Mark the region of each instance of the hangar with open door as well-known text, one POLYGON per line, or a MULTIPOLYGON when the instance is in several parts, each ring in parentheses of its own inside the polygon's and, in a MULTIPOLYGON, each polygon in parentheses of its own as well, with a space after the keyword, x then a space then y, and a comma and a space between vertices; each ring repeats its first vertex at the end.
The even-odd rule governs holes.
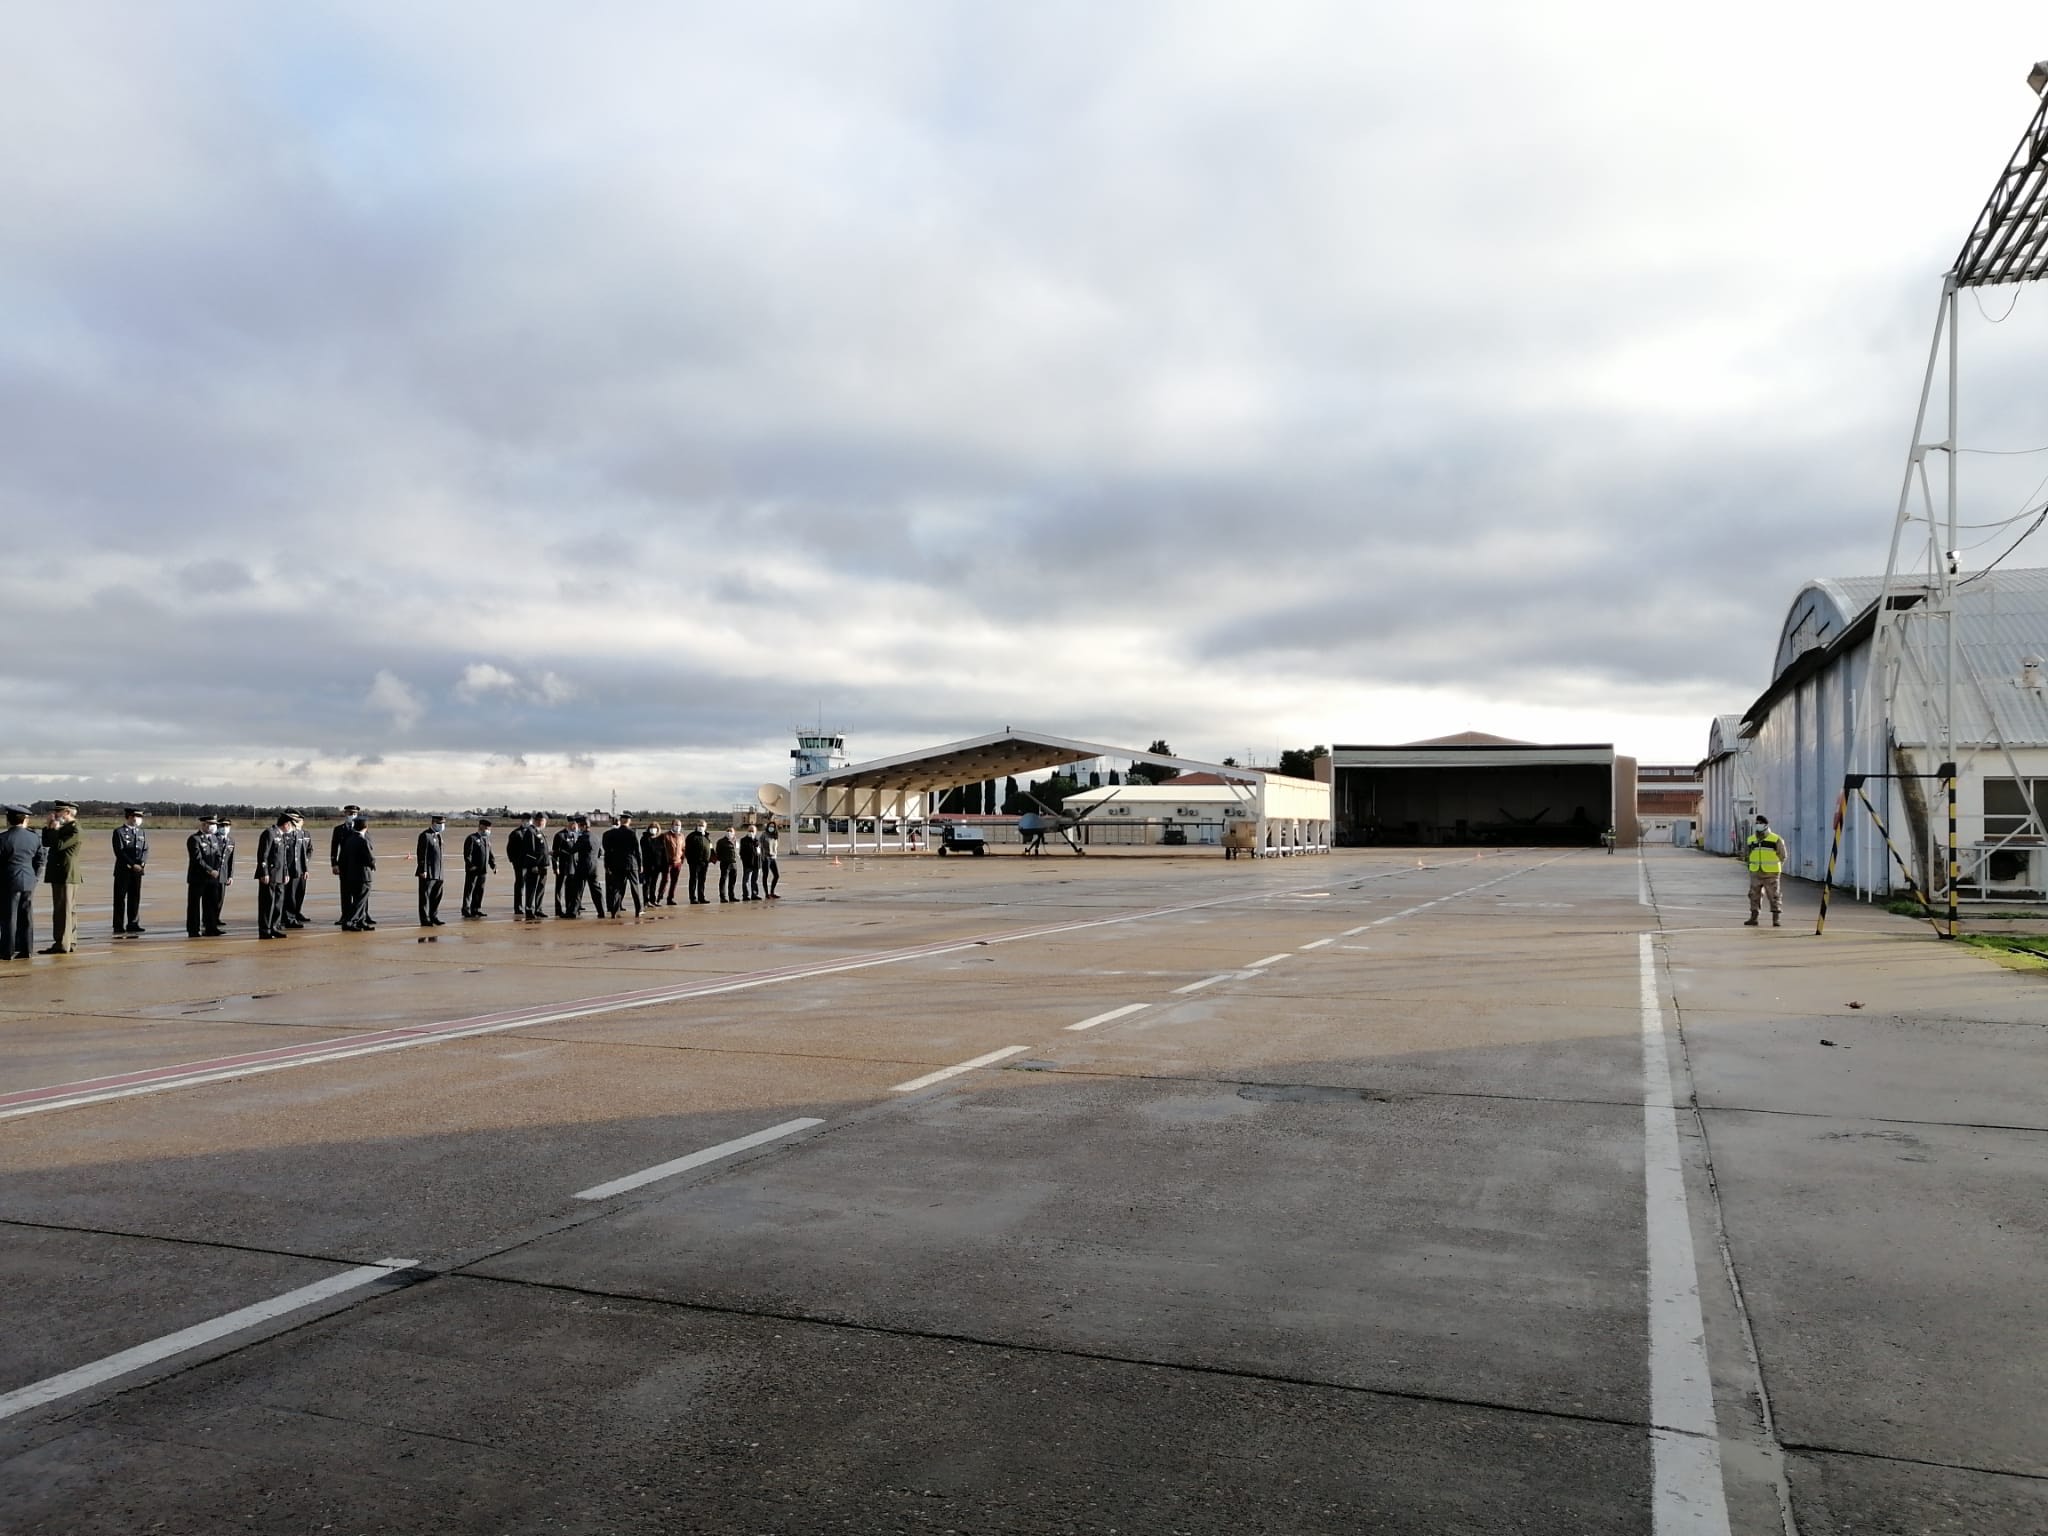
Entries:
POLYGON ((1327 760, 1332 778, 1336 842, 1348 846, 1598 846, 1609 827, 1624 846, 1636 840, 1634 760, 1617 756, 1611 744, 1536 744, 1471 732, 1439 739, 1398 745, 1336 745, 1327 760))

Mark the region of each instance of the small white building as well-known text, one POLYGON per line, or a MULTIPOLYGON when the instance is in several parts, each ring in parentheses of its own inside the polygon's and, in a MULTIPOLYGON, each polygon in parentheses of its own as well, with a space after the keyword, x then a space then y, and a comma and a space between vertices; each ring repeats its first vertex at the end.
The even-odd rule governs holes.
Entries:
POLYGON ((1260 799, 1254 786, 1219 780, 1213 775, 1197 773, 1159 783, 1130 783, 1103 786, 1067 795, 1062 808, 1070 812, 1085 812, 1088 842, 1109 844, 1128 843, 1160 844, 1184 842, 1190 845, 1221 846, 1232 823, 1257 823, 1260 799))

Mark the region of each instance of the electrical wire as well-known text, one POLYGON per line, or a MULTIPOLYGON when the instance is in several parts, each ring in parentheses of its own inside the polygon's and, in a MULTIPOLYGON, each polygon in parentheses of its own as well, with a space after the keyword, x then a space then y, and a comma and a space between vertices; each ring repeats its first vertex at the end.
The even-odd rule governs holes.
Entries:
POLYGON ((1973 286, 1970 290, 1979 313, 1981 317, 1991 324, 2001 324, 2010 317, 2016 308, 2025 287, 2016 285, 2014 289, 2013 298, 2005 314, 1994 320, 1989 316, 1984 307, 1981 287, 1973 286))
POLYGON ((2048 452, 2048 443, 2039 447, 2015 450, 2003 450, 1979 448, 1960 448, 1956 450, 1959 454, 1972 455, 2005 456, 2026 456, 2048 452))
POLYGON ((2022 543, 2048 521, 2048 505, 2043 505, 2033 523, 1997 557, 1979 571, 1957 583, 1958 587, 1967 585, 1987 575, 1994 569, 2022 543))

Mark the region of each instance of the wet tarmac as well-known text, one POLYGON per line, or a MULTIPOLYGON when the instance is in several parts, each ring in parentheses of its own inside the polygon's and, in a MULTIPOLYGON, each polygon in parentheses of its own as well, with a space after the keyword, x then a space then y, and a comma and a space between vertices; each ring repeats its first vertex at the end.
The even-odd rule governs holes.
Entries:
POLYGON ((379 890, 375 934, 341 934, 318 881, 308 930, 260 943, 238 893, 229 937, 187 940, 181 886, 150 877, 141 938, 108 939, 97 885, 80 954, 6 967, 0 1022, 0 1530, 12 1532, 1652 1532, 2033 1533, 2048 1530, 2048 1408, 2039 1278, 2048 1271, 2048 982, 1934 940, 1925 926, 1838 903, 1820 939, 1801 889, 1782 930, 1742 928, 1742 874, 1727 861, 1664 851, 1341 852, 1325 858, 785 859, 784 901, 657 909, 645 919, 513 922, 502 878, 488 919, 417 930, 403 882, 379 890))

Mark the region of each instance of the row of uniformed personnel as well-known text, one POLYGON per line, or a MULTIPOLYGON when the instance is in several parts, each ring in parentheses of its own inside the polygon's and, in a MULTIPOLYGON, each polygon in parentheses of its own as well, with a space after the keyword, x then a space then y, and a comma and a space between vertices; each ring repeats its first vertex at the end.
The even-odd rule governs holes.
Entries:
MULTIPOLYGON (((547 875, 554 872, 554 916, 580 918, 586 892, 600 915, 620 916, 629 895, 637 917, 645 905, 674 905, 682 871, 689 871, 688 901, 704 904, 708 866, 720 866, 720 900, 779 899, 778 831, 772 824, 709 836, 706 822, 634 831, 628 815, 593 840, 588 816, 573 816, 548 840, 546 814, 533 812, 507 837, 517 919, 540 920, 547 875)), ((25 827, 30 813, 18 805, 4 808, 8 826, 0 841, 0 960, 28 958, 34 889, 44 882, 52 888, 53 942, 44 954, 71 954, 78 940, 74 888, 83 882, 76 806, 59 804, 39 834, 25 827)), ((315 841, 300 812, 287 809, 261 832, 256 853, 258 937, 272 940, 307 925, 304 906, 315 841)), ((193 937, 222 935, 224 896, 236 876, 236 848, 230 818, 207 812, 187 840, 187 933, 193 937)), ((360 806, 348 806, 330 835, 330 867, 340 883, 341 927, 350 932, 376 928, 368 906, 377 861, 360 806)), ((150 852, 142 811, 130 807, 111 836, 114 867, 113 934, 140 935, 140 891, 150 852)), ((443 816, 435 815, 417 838, 414 871, 422 926, 445 926, 438 913, 444 887, 443 816)), ((481 818, 463 842, 463 917, 481 919, 488 876, 498 871, 489 818, 481 818)))

